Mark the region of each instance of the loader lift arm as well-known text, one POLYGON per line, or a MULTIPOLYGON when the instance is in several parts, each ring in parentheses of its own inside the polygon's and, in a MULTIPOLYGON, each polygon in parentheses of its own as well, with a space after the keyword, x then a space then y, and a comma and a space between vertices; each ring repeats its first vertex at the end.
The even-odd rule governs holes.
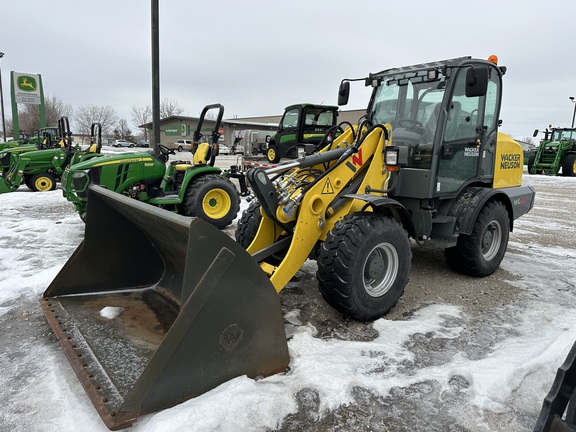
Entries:
POLYGON ((361 210, 365 205, 365 201, 347 196, 353 193, 364 194, 367 188, 374 190, 381 196, 387 176, 382 174, 384 162, 383 157, 384 147, 389 144, 390 128, 383 125, 371 126, 370 122, 362 122, 357 131, 350 127, 330 145, 320 152, 267 170, 256 168, 248 171, 247 178, 261 205, 263 216, 258 232, 247 250, 258 260, 279 293, 313 252, 319 240, 324 240, 336 222, 344 216, 361 210), (280 251, 284 255, 280 263, 267 259, 273 255, 277 256, 280 251), (275 173, 285 174, 283 176, 270 178, 275 173))

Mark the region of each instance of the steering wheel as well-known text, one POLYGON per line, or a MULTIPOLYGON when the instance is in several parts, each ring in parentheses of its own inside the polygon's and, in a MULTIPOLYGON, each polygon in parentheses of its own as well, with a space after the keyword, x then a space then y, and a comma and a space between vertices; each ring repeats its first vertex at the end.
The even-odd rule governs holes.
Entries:
POLYGON ((423 124, 420 122, 416 120, 408 119, 401 119, 397 121, 397 125, 404 128, 408 130, 413 130, 417 128, 422 128, 423 124))
POLYGON ((166 156, 171 155, 175 155, 176 154, 174 150, 167 147, 163 145, 159 144, 157 146, 161 154, 165 155, 166 156))

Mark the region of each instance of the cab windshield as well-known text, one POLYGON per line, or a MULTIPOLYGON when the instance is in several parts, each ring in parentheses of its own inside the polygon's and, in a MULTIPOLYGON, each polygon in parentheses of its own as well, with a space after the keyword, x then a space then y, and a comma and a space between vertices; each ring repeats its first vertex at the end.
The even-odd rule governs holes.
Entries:
POLYGON ((394 136, 398 140, 411 142, 415 141, 432 142, 436 131, 439 110, 446 90, 438 78, 430 80, 426 78, 426 71, 411 72, 409 76, 403 74, 386 76, 376 91, 373 100, 370 118, 374 124, 391 124, 394 136))

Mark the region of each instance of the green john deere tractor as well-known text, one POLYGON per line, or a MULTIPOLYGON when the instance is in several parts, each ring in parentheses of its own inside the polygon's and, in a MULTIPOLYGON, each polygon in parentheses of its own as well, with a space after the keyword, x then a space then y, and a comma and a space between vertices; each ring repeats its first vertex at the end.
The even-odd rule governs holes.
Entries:
POLYGON ((88 190, 90 185, 97 184, 107 189, 156 206, 187 216, 197 216, 220 228, 224 228, 234 220, 239 210, 239 194, 235 186, 228 177, 222 175, 222 170, 214 166, 215 159, 218 154, 218 146, 219 130, 224 110, 222 104, 207 105, 203 110, 194 133, 194 162, 174 161, 167 165, 170 154, 175 154, 174 150, 158 144, 159 155, 150 150, 101 156, 71 165, 64 173, 62 179, 62 186, 64 197, 73 203, 80 216, 84 220, 88 205, 88 190), (205 142, 201 143, 201 130, 207 111, 218 108, 218 114, 212 134, 211 143, 205 142))
POLYGON ((266 153, 267 160, 271 163, 275 163, 279 162, 281 158, 285 157, 293 159, 298 157, 299 150, 303 150, 308 154, 323 147, 320 143, 324 141, 328 131, 335 126, 339 108, 336 106, 309 104, 304 103, 288 106, 285 110, 276 134, 270 139, 266 153))
POLYGON ((17 158, 24 153, 32 151, 47 149, 58 143, 59 139, 59 131, 57 127, 48 127, 39 129, 34 137, 23 137, 22 139, 10 141, 4 143, 0 143, 0 165, 2 173, 5 174, 10 168, 17 158))
MULTIPOLYGON (((563 176, 576 176, 576 128, 552 128, 544 131, 544 138, 541 142, 537 150, 528 160, 528 172, 531 174, 536 174, 557 175, 561 168, 563 176)), ((536 137, 539 130, 535 130, 533 136, 536 137)))
POLYGON ((86 151, 82 151, 79 145, 74 146, 72 142, 72 135, 70 131, 68 117, 62 117, 59 121, 58 134, 59 140, 53 140, 53 136, 49 133, 44 133, 44 139, 37 142, 36 150, 21 152, 12 152, 8 151, 1 161, 2 167, 2 176, 0 180, 0 193, 12 192, 18 189, 23 182, 33 191, 45 191, 54 190, 65 169, 73 161, 79 161, 86 157, 91 157, 93 152, 99 152, 99 148, 93 146, 86 151))
POLYGON ((45 127, 39 129, 33 136, 21 135, 18 140, 9 140, 9 141, 0 143, 0 152, 9 149, 18 149, 21 151, 29 151, 37 149, 37 146, 42 144, 42 142, 45 138, 46 134, 50 134, 53 139, 58 135, 58 127, 45 127))

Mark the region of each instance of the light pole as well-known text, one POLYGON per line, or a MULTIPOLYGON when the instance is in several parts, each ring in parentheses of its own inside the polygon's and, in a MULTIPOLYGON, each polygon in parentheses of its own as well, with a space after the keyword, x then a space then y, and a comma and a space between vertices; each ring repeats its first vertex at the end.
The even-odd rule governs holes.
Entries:
MULTIPOLYGON (((3 134, 4 142, 6 142, 6 134, 5 117, 4 110, 3 91, 2 86, 1 71, 1 67, 0 69, 0 105, 2 112, 2 122, 3 134)), ((0 59, 4 56, 4 52, 0 52, 0 59)))
POLYGON ((574 104, 574 109, 572 121, 572 126, 570 127, 574 128, 575 119, 576 115, 576 102, 574 97, 569 97, 569 98, 575 105, 574 104))

